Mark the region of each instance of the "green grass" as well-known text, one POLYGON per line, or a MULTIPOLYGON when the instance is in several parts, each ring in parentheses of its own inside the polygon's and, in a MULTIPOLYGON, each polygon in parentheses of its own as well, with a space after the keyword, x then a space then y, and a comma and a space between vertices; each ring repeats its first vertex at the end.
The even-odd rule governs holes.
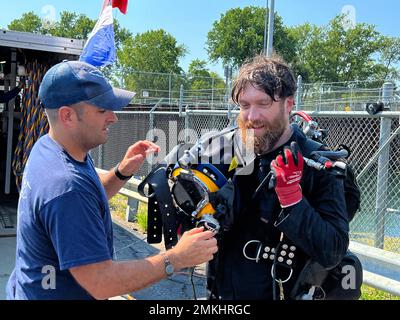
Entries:
POLYGON ((125 216, 127 204, 127 197, 119 194, 116 194, 114 197, 109 200, 110 211, 111 211, 119 218, 125 220, 125 216))
POLYGON ((147 223, 148 219, 147 208, 147 204, 145 203, 140 202, 137 214, 137 220, 139 227, 142 232, 147 233, 147 223))
POLYGON ((380 290, 364 285, 362 285, 361 290, 362 290, 362 294, 360 300, 400 300, 400 296, 395 296, 380 290))
MULTIPOLYGON (((117 193, 114 197, 109 200, 109 205, 113 215, 119 219, 125 221, 126 215, 126 210, 128 198, 125 196, 118 194, 117 193)), ((147 233, 147 204, 142 202, 139 203, 138 211, 136 217, 137 221, 132 223, 136 223, 139 230, 143 233, 147 233)))

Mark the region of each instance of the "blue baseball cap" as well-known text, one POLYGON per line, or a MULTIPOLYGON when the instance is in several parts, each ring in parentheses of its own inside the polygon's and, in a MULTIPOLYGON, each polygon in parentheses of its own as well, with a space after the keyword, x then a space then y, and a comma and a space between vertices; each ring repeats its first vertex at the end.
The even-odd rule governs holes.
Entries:
POLYGON ((75 104, 81 102, 85 102, 106 110, 118 111, 129 104, 136 93, 130 91, 114 88, 110 84, 101 72, 95 67, 87 63, 79 61, 63 61, 50 68, 44 76, 39 89, 39 98, 46 109, 54 109, 75 104))

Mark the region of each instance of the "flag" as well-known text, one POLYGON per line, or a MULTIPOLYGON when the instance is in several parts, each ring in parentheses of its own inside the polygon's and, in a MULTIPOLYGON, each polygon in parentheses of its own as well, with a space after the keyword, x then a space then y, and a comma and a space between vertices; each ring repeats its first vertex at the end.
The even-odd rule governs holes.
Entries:
POLYGON ((116 58, 116 54, 112 8, 110 1, 106 0, 104 3, 103 9, 97 22, 94 28, 90 34, 88 40, 87 40, 79 60, 86 62, 96 67, 106 66, 113 63, 116 58))
POLYGON ((127 10, 128 2, 128 0, 112 0, 112 6, 113 8, 117 7, 121 12, 121 13, 126 14, 127 10))

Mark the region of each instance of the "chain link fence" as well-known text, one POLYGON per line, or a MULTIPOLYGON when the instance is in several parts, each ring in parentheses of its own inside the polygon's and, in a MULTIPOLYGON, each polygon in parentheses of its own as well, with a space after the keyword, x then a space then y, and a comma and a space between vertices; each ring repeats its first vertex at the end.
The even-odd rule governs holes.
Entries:
POLYGON ((159 99, 163 98, 170 105, 178 105, 179 101, 184 104, 188 104, 192 106, 197 105, 201 107, 216 108, 226 106, 226 95, 227 89, 224 81, 219 77, 210 77, 187 74, 181 74, 163 73, 138 71, 127 69, 122 72, 124 80, 119 81, 119 85, 125 88, 136 92, 137 93, 131 103, 143 106, 150 106, 156 104, 159 99))
POLYGON ((400 158, 399 115, 393 115, 383 118, 369 116, 365 113, 350 116, 346 111, 330 117, 318 116, 314 117, 322 128, 327 128, 329 132, 327 143, 332 148, 342 144, 348 146, 351 151, 349 162, 355 172, 361 191, 361 207, 351 224, 351 239, 360 242, 380 248, 395 252, 400 253, 400 158))
MULTIPOLYGON (((349 162, 356 174, 362 197, 361 208, 351 223, 351 239, 366 244, 394 252, 400 253, 400 133, 399 113, 393 112, 382 117, 369 115, 365 112, 352 113, 346 112, 312 112, 312 116, 319 123, 320 127, 328 130, 328 136, 326 142, 330 148, 334 148, 341 144, 345 144, 351 151, 349 162)), ((233 123, 238 111, 227 112, 208 110, 186 110, 182 113, 157 111, 149 112, 124 112, 118 113, 119 122, 111 127, 109 141, 91 152, 97 167, 104 169, 111 169, 124 155, 127 148, 136 141, 142 139, 154 139, 165 151, 159 155, 157 160, 162 159, 176 144, 188 142, 193 143, 203 134, 213 129, 220 130, 233 123), (149 129, 158 129, 153 132, 149 129)), ((147 161, 137 174, 137 178, 143 178, 151 169, 151 165, 147 161)))
MULTIPOLYGON (((384 93, 384 81, 354 81, 335 83, 310 83, 302 84, 299 78, 298 85, 298 91, 301 101, 298 101, 302 110, 315 111, 365 111, 365 103, 372 103, 382 101, 384 93)), ((393 84, 393 94, 391 97, 391 111, 400 111, 400 94, 399 89, 395 87, 394 82, 388 81, 393 84)))
MULTIPOLYGON (((149 111, 161 98, 169 105, 177 107, 179 103, 200 109, 218 109, 227 110, 229 106, 230 91, 232 84, 232 74, 223 79, 218 77, 205 77, 183 73, 179 74, 148 72, 127 69, 122 72, 124 80, 119 80, 121 87, 138 92, 131 104, 136 106, 140 105, 143 110, 147 106, 149 111)), ((338 82, 302 83, 301 77, 298 77, 298 97, 297 101, 302 110, 313 111, 365 111, 365 103, 381 101, 383 92, 382 85, 388 81, 382 80, 352 81, 338 82)), ((400 110, 400 90, 396 86, 396 82, 388 80, 395 86, 391 104, 391 111, 400 110)))

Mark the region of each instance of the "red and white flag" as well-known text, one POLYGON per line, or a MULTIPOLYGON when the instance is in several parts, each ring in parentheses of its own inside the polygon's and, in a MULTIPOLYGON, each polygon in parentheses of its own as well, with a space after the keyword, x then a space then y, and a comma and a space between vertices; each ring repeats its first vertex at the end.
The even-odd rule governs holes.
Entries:
POLYGON ((112 0, 112 7, 115 8, 117 7, 121 12, 121 13, 126 14, 127 10, 128 2, 128 0, 112 0))
POLYGON ((103 7, 103 11, 104 9, 104 8, 110 4, 112 4, 112 8, 117 8, 122 12, 120 13, 126 14, 127 10, 128 2, 128 0, 104 0, 103 7))

